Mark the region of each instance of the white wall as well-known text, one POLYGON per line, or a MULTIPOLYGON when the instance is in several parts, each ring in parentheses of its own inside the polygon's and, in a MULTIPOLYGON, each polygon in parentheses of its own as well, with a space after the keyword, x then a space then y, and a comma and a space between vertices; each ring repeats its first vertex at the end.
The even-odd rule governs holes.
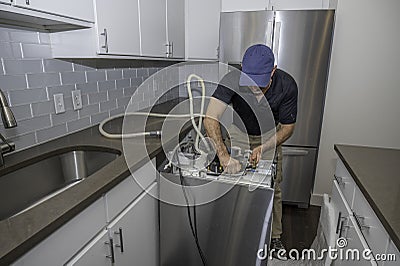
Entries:
POLYGON ((400 27, 400 0, 390 0, 379 2, 368 0, 339 0, 336 11, 336 23, 323 124, 314 190, 314 194, 330 193, 334 169, 336 155, 333 149, 334 143, 400 148, 400 48, 400 27))

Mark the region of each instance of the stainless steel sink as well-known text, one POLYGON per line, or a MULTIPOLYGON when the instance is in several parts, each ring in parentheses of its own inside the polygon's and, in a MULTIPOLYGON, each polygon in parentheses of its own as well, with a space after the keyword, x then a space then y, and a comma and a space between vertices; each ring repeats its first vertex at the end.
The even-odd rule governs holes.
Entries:
POLYGON ((99 170, 103 167, 117 158, 121 153, 117 150, 108 149, 96 150, 92 149, 74 150, 53 153, 41 159, 34 160, 21 168, 7 173, 0 176, 0 220, 5 219, 31 208, 44 200, 53 196, 78 183, 99 170))

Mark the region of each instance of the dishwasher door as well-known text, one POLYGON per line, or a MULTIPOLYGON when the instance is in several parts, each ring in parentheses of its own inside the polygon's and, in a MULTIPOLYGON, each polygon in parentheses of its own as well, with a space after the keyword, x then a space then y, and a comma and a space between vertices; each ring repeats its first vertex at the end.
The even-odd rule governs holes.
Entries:
POLYGON ((294 204, 302 208, 308 208, 313 188, 317 153, 317 148, 309 148, 286 146, 282 146, 283 160, 282 168, 283 174, 283 180, 281 184, 282 198, 283 203, 294 204))
MULTIPOLYGON (((208 266, 229 265, 233 266, 252 265, 267 265, 267 260, 258 258, 259 251, 269 244, 271 230, 272 216, 273 189, 259 188, 249 191, 249 186, 237 184, 233 186, 222 182, 214 182, 209 191, 224 191, 226 186, 232 187, 225 195, 207 203, 196 206, 196 214, 192 206, 190 209, 192 224, 197 233, 199 244, 208 266)), ((187 206, 179 206, 161 201, 160 206, 160 265, 165 266, 187 265, 194 266, 199 266, 203 265, 194 237, 190 228, 187 206)), ((179 175, 162 173, 159 186, 161 199, 166 198, 166 193, 172 192, 168 188, 168 182, 179 184, 179 175)), ((199 179, 185 177, 186 183, 192 186, 198 186, 207 181, 199 179)), ((193 193, 186 187, 186 191, 188 199, 200 199, 201 195, 193 193)), ((183 193, 181 190, 176 190, 174 195, 181 198, 183 193)))

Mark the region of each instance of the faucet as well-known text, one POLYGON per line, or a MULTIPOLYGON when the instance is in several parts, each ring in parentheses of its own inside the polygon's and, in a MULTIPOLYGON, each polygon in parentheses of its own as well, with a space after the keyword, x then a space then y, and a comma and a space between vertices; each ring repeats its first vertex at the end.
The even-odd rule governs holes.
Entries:
MULTIPOLYGON (((12 128, 17 126, 17 123, 7 101, 7 99, 1 89, 0 90, 0 105, 1 115, 4 127, 7 128, 12 128)), ((0 138, 3 143, 0 144, 0 166, 4 166, 4 159, 3 155, 7 153, 11 152, 15 150, 15 144, 12 142, 7 141, 5 137, 0 133, 0 138)))

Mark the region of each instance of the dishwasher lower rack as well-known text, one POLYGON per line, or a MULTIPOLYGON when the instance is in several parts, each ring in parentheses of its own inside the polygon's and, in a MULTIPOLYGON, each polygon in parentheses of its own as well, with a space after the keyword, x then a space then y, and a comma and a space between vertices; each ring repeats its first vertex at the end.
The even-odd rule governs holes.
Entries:
POLYGON ((271 233, 273 197, 274 191, 269 184, 261 184, 255 186, 253 182, 249 182, 243 179, 238 182, 234 182, 228 178, 220 177, 216 179, 215 177, 201 178, 189 176, 183 176, 185 188, 180 187, 182 181, 179 175, 168 173, 161 173, 159 182, 160 204, 160 265, 203 265, 189 221, 189 210, 193 227, 201 250, 208 265, 266 265, 268 260, 257 257, 259 250, 269 246, 271 233), (206 190, 196 190, 192 188, 208 185, 206 190), (215 199, 211 200, 206 199, 212 194, 215 193, 215 199), (185 206, 185 197, 185 193, 190 207, 185 206), (175 184, 175 190, 171 189, 171 184, 175 184), (198 204, 193 207, 193 202, 198 204))

